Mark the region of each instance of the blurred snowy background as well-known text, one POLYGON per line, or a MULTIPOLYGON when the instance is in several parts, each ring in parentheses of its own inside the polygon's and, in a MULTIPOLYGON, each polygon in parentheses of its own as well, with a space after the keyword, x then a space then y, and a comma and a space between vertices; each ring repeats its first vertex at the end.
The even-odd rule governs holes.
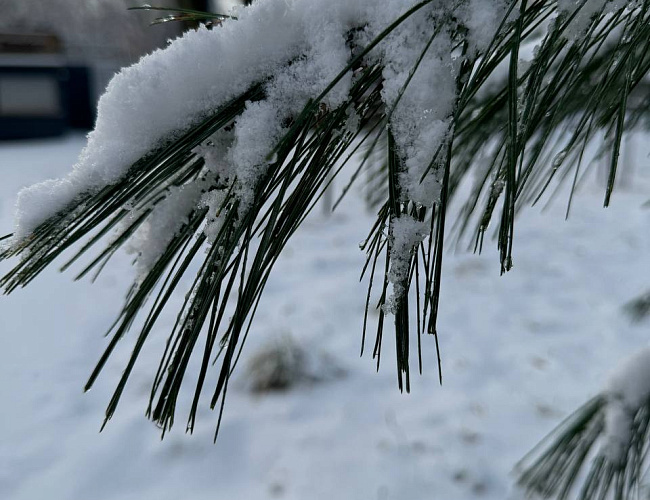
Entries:
MULTIPOLYGON (((189 400, 180 401, 176 427, 160 442, 160 431, 143 417, 152 379, 181 295, 179 291, 136 368, 115 417, 100 435, 104 409, 131 349, 127 337, 92 391, 83 395, 81 388, 106 344, 103 334, 116 316, 134 272, 128 255, 118 255, 95 283, 71 281, 74 271, 61 275, 50 268, 28 288, 0 298, 0 498, 13 500, 160 499, 405 499, 517 499, 512 468, 524 454, 574 408, 600 389, 611 367, 647 341, 648 323, 632 324, 621 307, 650 287, 649 136, 633 133, 625 144, 621 181, 609 210, 601 208, 604 190, 596 166, 580 188, 569 221, 563 222, 567 196, 562 194, 544 211, 540 205, 523 213, 516 230, 514 270, 500 278, 497 252, 489 242, 481 256, 450 248, 446 258, 439 325, 445 384, 438 385, 433 338, 423 338, 424 375, 413 376, 411 395, 398 393, 391 342, 386 339, 380 373, 368 353, 359 359, 365 284, 357 281, 365 256, 357 247, 374 221, 359 185, 332 216, 316 210, 287 247, 269 282, 227 401, 218 443, 211 444, 217 416, 204 400, 194 436, 184 434, 184 411, 189 410, 189 400)), ((66 173, 86 141, 81 132, 72 132, 56 138, 0 142, 0 233, 10 233, 16 192, 23 186, 66 173)), ((129 40, 121 57, 131 58, 166 39, 128 14, 123 24, 115 22, 110 13, 99 16, 98 24, 80 23, 106 29, 106 39, 129 40)), ((17 30, 30 30, 39 18, 34 9, 25 17, 15 16, 17 30)), ((0 0, 3 12, 24 3, 0 0)), ((9 270, 10 262, 0 264, 0 274, 9 270)))

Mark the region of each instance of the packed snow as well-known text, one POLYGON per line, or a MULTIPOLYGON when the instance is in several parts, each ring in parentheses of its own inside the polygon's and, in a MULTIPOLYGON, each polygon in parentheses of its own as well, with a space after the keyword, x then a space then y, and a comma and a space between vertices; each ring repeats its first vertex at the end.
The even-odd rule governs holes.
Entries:
MULTIPOLYGON (((183 294, 180 287, 137 364, 116 415, 100 435, 104 409, 129 355, 134 335, 127 336, 91 392, 82 394, 83 385, 105 345, 104 333, 119 310, 133 274, 130 255, 118 255, 95 283, 71 281, 74 271, 61 275, 52 267, 27 288, 0 299, 2 330, 0 345, 0 498, 10 500, 87 500, 278 498, 283 499, 378 499, 521 500, 513 486, 512 466, 567 415, 609 383, 608 371, 647 343, 648 323, 631 323, 620 307, 649 288, 650 251, 648 196, 650 186, 648 136, 637 136, 624 147, 620 181, 609 209, 602 209, 603 187, 593 182, 599 169, 581 186, 568 221, 564 221, 566 193, 545 211, 530 209, 518 220, 514 270, 500 278, 497 252, 485 244, 484 256, 447 252, 444 263, 439 326, 445 384, 438 386, 433 338, 423 337, 424 375, 412 377, 412 394, 400 394, 397 390, 393 342, 386 339, 379 374, 368 354, 358 357, 366 285, 357 281, 365 255, 356 249, 374 220, 355 189, 331 218, 316 210, 289 244, 272 275, 228 396, 219 440, 212 444, 216 415, 203 399, 194 436, 184 434, 184 412, 189 410, 192 377, 180 401, 176 427, 160 442, 160 431, 143 417, 150 384, 183 294), (310 353, 327 355, 344 374, 276 393, 250 393, 245 369, 270 341, 288 336, 310 353)), ((64 139, 0 144, 0 226, 10 230, 15 193, 22 186, 65 173, 84 145, 83 136, 64 139)), ((0 273, 9 269, 11 262, 0 263, 0 273)))

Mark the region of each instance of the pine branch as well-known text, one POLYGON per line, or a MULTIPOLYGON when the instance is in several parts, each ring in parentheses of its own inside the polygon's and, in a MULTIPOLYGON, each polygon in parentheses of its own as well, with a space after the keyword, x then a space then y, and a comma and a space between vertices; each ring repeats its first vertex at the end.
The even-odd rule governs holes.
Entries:
POLYGON ((621 430, 627 436, 623 443, 607 441, 613 439, 607 432, 606 417, 611 396, 602 393, 583 405, 563 422, 518 464, 519 475, 518 482, 522 488, 543 498, 591 500, 609 498, 621 500, 635 497, 643 480, 643 475, 648 465, 647 454, 650 443, 650 400, 643 403, 630 415, 629 428, 621 430), (614 452, 613 446, 623 448, 614 452))
MULTIPOLYGON (((237 176, 205 177, 205 160, 196 149, 209 146, 215 135, 231 131, 248 104, 268 100, 269 80, 262 79, 195 121, 190 127, 171 134, 162 146, 136 161, 122 178, 100 189, 83 192, 21 240, 12 240, 0 257, 21 259, 0 281, 7 294, 29 283, 64 253, 73 252, 64 268, 102 244, 103 249, 77 277, 100 271, 178 189, 196 186, 221 200, 217 207, 195 206, 150 268, 134 285, 115 324, 106 350, 85 386, 90 389, 117 344, 147 310, 130 359, 106 411, 106 422, 113 416, 134 364, 165 307, 195 261, 201 263, 168 339, 152 389, 148 414, 165 432, 173 425, 178 397, 192 353, 205 341, 186 429, 192 430, 211 359, 220 358, 219 377, 209 405, 222 411, 228 385, 273 267, 284 247, 345 164, 365 149, 359 170, 367 165, 378 188, 378 216, 363 247, 368 257, 361 276, 369 281, 363 332, 365 342, 371 304, 379 310, 373 354, 379 367, 387 313, 395 314, 398 388, 410 390, 411 324, 415 316, 419 369, 421 365, 421 337, 424 331, 433 336, 438 351, 437 319, 448 206, 462 180, 479 169, 481 174, 456 223, 457 235, 476 225, 476 247, 480 250, 486 230, 500 208, 498 242, 502 271, 512 267, 515 215, 525 205, 538 200, 554 183, 577 178, 586 145, 603 131, 611 159, 606 205, 614 188, 621 138, 627 126, 639 124, 644 113, 631 106, 642 100, 636 92, 650 71, 648 2, 596 13, 584 32, 574 37, 569 32, 585 1, 570 13, 559 13, 553 0, 512 1, 491 41, 480 53, 470 53, 466 28, 455 11, 463 2, 452 5, 443 18, 431 17, 431 32, 391 109, 383 102, 386 69, 374 55, 398 29, 417 16, 432 16, 434 0, 425 0, 412 6, 363 47, 354 45, 356 26, 349 32, 350 60, 323 90, 287 119, 286 132, 269 154, 264 172, 251 188, 255 195, 250 206, 242 204, 237 176), (446 132, 419 180, 434 178, 440 181, 440 197, 426 206, 410 197, 400 179, 406 168, 403 153, 396 144, 393 116, 431 46, 444 34, 449 40, 454 61, 455 96, 446 132), (395 273, 397 240, 394 228, 406 225, 416 229, 413 240, 405 245, 404 274, 395 273), (337 106, 328 106, 326 98, 350 72, 355 76, 347 98, 337 106), (545 33, 530 64, 521 65, 520 53, 538 40, 538 32, 545 33), (218 218, 218 230, 208 238, 207 229, 218 218), (351 128, 349 114, 359 117, 351 128)), ((176 11, 189 17, 207 14, 176 11)))
POLYGON ((152 19, 151 25, 162 24, 170 22, 214 22, 218 24, 227 19, 237 19, 236 17, 224 14, 201 11, 192 9, 172 8, 146 5, 131 7, 127 10, 140 11, 167 12, 172 12, 174 13, 152 19))

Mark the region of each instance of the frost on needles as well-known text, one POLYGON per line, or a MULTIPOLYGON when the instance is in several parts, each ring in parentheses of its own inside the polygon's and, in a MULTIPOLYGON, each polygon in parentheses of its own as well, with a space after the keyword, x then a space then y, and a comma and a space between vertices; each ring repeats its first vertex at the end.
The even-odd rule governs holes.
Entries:
MULTIPOLYGON (((126 207, 131 211, 122 228, 147 211, 152 211, 130 240, 127 250, 138 255, 140 276, 145 275, 194 208, 208 207, 208 217, 203 230, 210 240, 222 226, 218 212, 226 191, 234 189, 239 201, 239 217, 247 211, 255 197, 258 180, 265 172, 272 153, 291 122, 310 100, 321 94, 357 53, 403 13, 418 3, 413 0, 380 1, 266 0, 240 10, 237 21, 232 20, 215 29, 200 28, 186 34, 116 75, 99 102, 96 126, 72 171, 63 179, 47 181, 21 190, 18 200, 14 241, 23 239, 48 218, 69 206, 80 193, 94 192, 121 179, 134 163, 193 125, 253 85, 263 84, 265 98, 248 104, 228 130, 221 130, 193 151, 206 163, 194 182, 169 187, 167 199, 152 204, 126 207)), ((390 114, 390 128, 403 166, 399 178, 400 198, 429 208, 440 200, 441 172, 428 164, 453 128, 452 116, 457 97, 456 78, 461 59, 453 52, 450 19, 467 27, 471 53, 478 53, 491 41, 509 2, 502 0, 470 0, 453 3, 441 0, 426 4, 418 15, 411 16, 365 57, 365 64, 381 64, 383 75, 382 99, 390 114)), ((397 298, 403 293, 411 249, 425 236, 420 223, 411 223, 408 216, 392 226, 391 275, 397 298)), ((323 97, 321 105, 333 110, 345 104, 356 75, 350 70, 323 97)), ((352 119, 347 126, 358 127, 352 119)))

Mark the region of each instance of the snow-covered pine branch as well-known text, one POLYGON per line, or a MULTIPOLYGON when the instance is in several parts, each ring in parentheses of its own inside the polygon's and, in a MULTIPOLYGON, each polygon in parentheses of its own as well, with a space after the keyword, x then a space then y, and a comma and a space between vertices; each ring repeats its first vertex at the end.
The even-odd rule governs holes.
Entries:
POLYGON ((437 350, 436 324, 447 206, 462 178, 478 171, 475 189, 468 198, 461 225, 468 225, 475 213, 477 239, 481 240, 495 211, 501 211, 497 235, 503 271, 509 269, 512 259, 515 212, 523 202, 540 196, 555 178, 579 171, 582 148, 598 130, 605 130, 605 145, 613 151, 606 199, 612 192, 629 97, 648 72, 648 2, 519 0, 357 0, 260 0, 217 27, 195 29, 116 75, 99 104, 97 125, 69 176, 30 187, 20 192, 14 234, 0 258, 21 257, 15 267, 0 282, 7 292, 28 283, 66 250, 74 250, 71 262, 103 241, 106 247, 79 275, 101 268, 120 247, 137 255, 138 274, 106 350, 86 386, 90 388, 119 340, 124 336, 152 294, 156 297, 135 341, 133 353, 108 408, 107 421, 113 415, 130 372, 159 315, 195 259, 202 264, 189 288, 154 382, 148 414, 166 430, 173 424, 177 395, 199 336, 205 336, 205 345, 188 426, 191 430, 212 354, 219 350, 222 363, 210 406, 220 408, 267 279, 280 252, 318 200, 332 175, 363 146, 382 151, 385 162, 372 166, 383 176, 387 197, 363 247, 369 256, 364 272, 369 282, 366 323, 374 288, 379 287, 377 333, 373 354, 379 360, 386 314, 394 314, 399 387, 408 391, 413 322, 419 352, 422 332, 432 333, 437 350), (570 130, 568 138, 557 139, 559 130, 570 130), (236 299, 235 307, 228 309, 228 297, 236 299))
POLYGON ((519 465, 524 468, 519 481, 523 487, 546 498, 564 498, 575 493, 580 499, 609 498, 621 500, 635 497, 647 468, 647 454, 650 437, 650 348, 644 347, 619 364, 611 374, 603 391, 576 411, 545 439, 541 450, 535 450, 519 465), (589 470, 585 475, 583 469, 589 470))
MULTIPOLYGON (((220 131, 208 140, 212 145, 200 145, 194 150, 206 163, 196 184, 207 182, 201 189, 176 188, 168 200, 157 205, 153 213, 162 214, 147 220, 146 237, 137 238, 142 252, 147 256, 163 253, 171 233, 168 219, 182 221, 191 210, 216 198, 208 190, 215 179, 232 183, 238 195, 240 212, 250 207, 258 181, 270 163, 269 156, 288 129, 286 124, 299 115, 306 104, 320 94, 350 61, 354 51, 369 44, 382 30, 417 2, 387 1, 379 10, 375 2, 324 2, 317 0, 290 3, 270 0, 242 10, 238 22, 228 22, 221 29, 193 31, 117 74, 100 100, 97 123, 76 165, 66 178, 49 181, 24 189, 19 195, 14 236, 18 242, 50 217, 71 205, 79 195, 94 192, 121 179, 134 163, 197 123, 253 85, 263 83, 265 99, 249 101, 228 132, 220 131), (181 191, 185 202, 178 205, 181 191)), ((452 12, 445 1, 426 1, 419 4, 421 12, 408 18, 363 60, 366 65, 381 64, 383 76, 382 102, 392 111, 391 128, 405 169, 400 174, 401 198, 430 207, 440 200, 441 172, 424 173, 440 144, 448 137, 457 93, 455 81, 460 59, 455 56, 449 31, 459 23, 469 28, 469 51, 477 54, 488 46, 508 4, 505 0, 473 1, 452 11, 460 20, 448 25, 452 12), (430 42, 433 28, 438 35, 430 42), (412 76, 404 92, 404 81, 412 76)), ((354 72, 348 71, 320 101, 328 109, 336 109, 347 103, 354 72)), ((218 207, 218 200, 211 207, 213 213, 218 207)), ((416 241, 415 234, 403 238, 416 241)), ((396 262, 396 270, 405 264, 396 262)))

